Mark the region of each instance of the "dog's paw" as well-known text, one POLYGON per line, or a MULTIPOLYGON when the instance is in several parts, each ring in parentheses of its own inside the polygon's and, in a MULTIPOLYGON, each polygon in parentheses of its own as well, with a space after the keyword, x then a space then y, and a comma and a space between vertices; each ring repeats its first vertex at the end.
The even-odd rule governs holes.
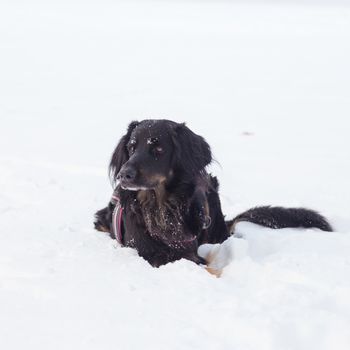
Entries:
POLYGON ((94 224, 94 228, 99 231, 104 232, 110 233, 110 232, 109 228, 104 225, 100 222, 99 221, 95 221, 94 224))

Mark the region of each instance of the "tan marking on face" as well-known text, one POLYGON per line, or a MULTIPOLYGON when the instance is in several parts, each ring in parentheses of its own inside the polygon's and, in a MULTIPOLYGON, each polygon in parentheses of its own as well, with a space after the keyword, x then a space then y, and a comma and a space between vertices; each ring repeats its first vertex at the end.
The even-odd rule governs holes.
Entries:
POLYGON ((153 189, 147 190, 142 190, 138 191, 137 198, 139 202, 143 205, 146 205, 156 198, 158 205, 162 206, 166 200, 167 198, 165 187, 165 183, 167 179, 165 176, 161 175, 154 175, 148 179, 152 183, 153 183, 157 184, 155 188, 152 190, 153 189))
POLYGON ((147 205, 153 198, 153 194, 152 190, 139 190, 137 194, 137 198, 141 205, 147 205))
POLYGON ((166 180, 167 179, 166 176, 158 174, 154 175, 153 175, 149 177, 149 182, 152 183, 159 184, 157 185, 164 183, 166 180))
POLYGON ((158 204, 161 206, 163 206, 165 202, 166 202, 168 198, 166 189, 165 188, 165 178, 166 180, 165 176, 164 179, 161 183, 160 181, 159 185, 156 187, 155 192, 158 204))

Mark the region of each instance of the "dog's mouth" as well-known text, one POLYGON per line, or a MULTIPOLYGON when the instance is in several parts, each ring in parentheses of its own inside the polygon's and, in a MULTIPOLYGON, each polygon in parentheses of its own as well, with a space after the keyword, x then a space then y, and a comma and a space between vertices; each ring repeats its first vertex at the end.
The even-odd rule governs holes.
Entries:
POLYGON ((146 190, 151 190, 156 188, 158 186, 154 185, 138 184, 131 182, 123 180, 119 182, 120 185, 123 190, 135 191, 146 190))
POLYGON ((146 179, 137 179, 137 181, 133 180, 124 179, 120 179, 119 182, 120 185, 123 190, 135 191, 146 190, 156 190, 160 185, 164 183, 166 179, 164 176, 155 175, 148 179, 148 177, 146 182, 146 179))
POLYGON ((147 190, 153 189, 154 188, 149 188, 142 186, 126 185, 124 184, 123 186, 121 183, 121 188, 124 190, 134 191, 147 190))

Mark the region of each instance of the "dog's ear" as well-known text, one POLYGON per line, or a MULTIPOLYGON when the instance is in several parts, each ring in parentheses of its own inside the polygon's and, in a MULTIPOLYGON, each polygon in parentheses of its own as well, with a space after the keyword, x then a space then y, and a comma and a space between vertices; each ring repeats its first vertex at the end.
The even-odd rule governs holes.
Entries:
POLYGON ((183 172, 187 173, 191 177, 195 177, 202 173, 206 166, 210 164, 212 160, 212 156, 211 152, 210 147, 203 137, 198 135, 193 132, 184 124, 177 124, 175 127, 173 140, 175 145, 175 160, 177 167, 181 168, 183 172))
POLYGON ((109 173, 112 183, 115 183, 116 179, 116 177, 124 163, 126 163, 129 158, 127 147, 132 131, 138 126, 139 122, 135 121, 134 121, 129 124, 127 132, 121 139, 113 152, 109 166, 109 173))

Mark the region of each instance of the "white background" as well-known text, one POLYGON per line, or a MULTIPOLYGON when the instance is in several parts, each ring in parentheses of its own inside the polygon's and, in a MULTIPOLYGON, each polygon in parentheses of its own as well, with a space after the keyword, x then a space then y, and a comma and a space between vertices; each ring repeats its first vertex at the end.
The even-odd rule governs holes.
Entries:
POLYGON ((0 6, 0 346, 4 349, 238 349, 350 349, 350 226, 349 209, 350 193, 349 134, 350 96, 350 8, 348 1, 246 2, 214 1, 149 1, 137 2, 97 1, 23 2, 3 0, 0 6), (233 238, 223 246, 222 255, 231 261, 218 280, 199 267, 185 260, 154 270, 132 250, 118 247, 116 243, 92 228, 93 212, 107 204, 111 191, 106 169, 111 153, 130 121, 146 118, 165 118, 183 122, 209 142, 217 161, 210 170, 220 178, 223 211, 229 218, 250 207, 263 204, 312 207, 328 217, 337 233, 323 233, 316 230, 266 230, 243 223, 238 229, 245 239, 233 238))

